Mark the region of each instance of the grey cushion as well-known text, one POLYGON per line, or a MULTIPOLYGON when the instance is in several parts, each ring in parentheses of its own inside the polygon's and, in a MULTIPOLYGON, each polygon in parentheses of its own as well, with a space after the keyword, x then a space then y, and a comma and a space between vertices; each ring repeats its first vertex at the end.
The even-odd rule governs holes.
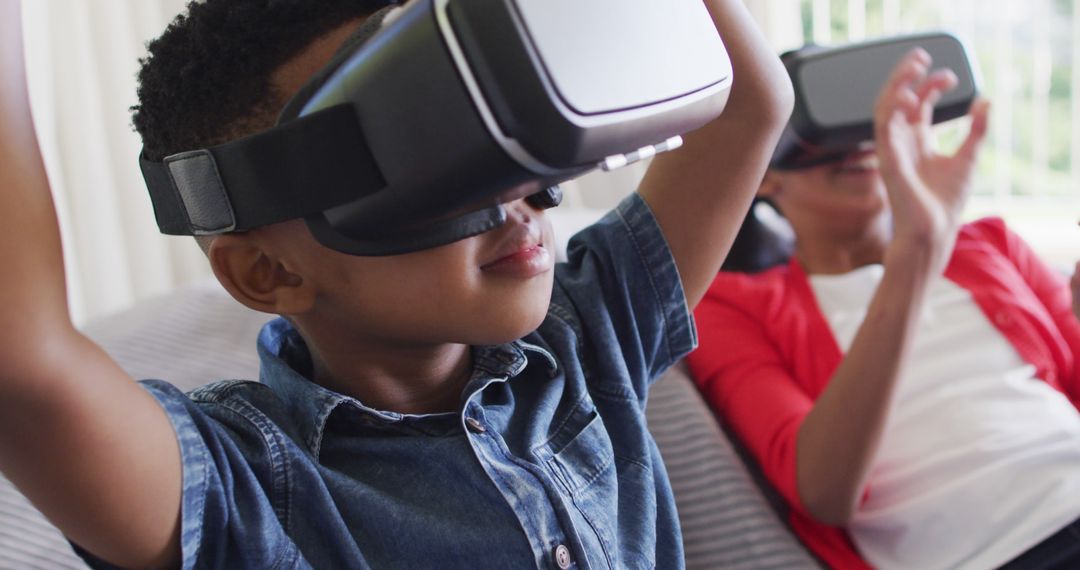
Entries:
POLYGON ((86 567, 73 552, 68 544, 60 534, 10 483, 6 478, 0 477, 0 569, 22 569, 43 570, 82 569, 86 567))
POLYGON ((712 412, 704 402, 682 365, 669 370, 653 387, 646 410, 649 426, 663 457, 674 492, 682 527, 687 569, 717 569, 818 568, 817 564, 777 515, 756 484, 728 438, 718 425, 712 412))
POLYGON ((247 309, 234 300, 214 281, 206 281, 195 286, 184 288, 162 298, 138 304, 135 308, 96 322, 87 327, 85 333, 104 347, 133 378, 165 380, 186 391, 218 379, 258 379, 257 335, 262 325, 274 316, 247 309))
MULTIPOLYGON (((649 423, 668 468, 682 521, 688 568, 695 569, 741 568, 812 568, 815 564, 770 509, 683 369, 677 367, 668 372, 653 388, 648 410, 649 423)), ((140 304, 132 309, 90 325, 85 332, 103 346, 133 378, 160 378, 187 390, 216 378, 257 378, 258 364, 255 346, 257 331, 270 316, 245 309, 230 298, 216 283, 209 282, 140 304)), ((47 569, 84 568, 60 534, 4 479, 0 479, 0 569, 47 569)))

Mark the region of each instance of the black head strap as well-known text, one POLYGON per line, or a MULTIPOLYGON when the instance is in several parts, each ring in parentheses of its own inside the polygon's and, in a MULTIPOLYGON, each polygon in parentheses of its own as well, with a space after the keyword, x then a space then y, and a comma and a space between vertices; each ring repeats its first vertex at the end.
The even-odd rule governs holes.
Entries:
POLYGON ((261 133, 214 147, 170 156, 162 162, 151 161, 141 155, 140 164, 153 200, 158 225, 163 233, 175 235, 204 235, 246 230, 316 213, 378 191, 387 185, 369 149, 351 105, 340 105, 311 114, 261 133))

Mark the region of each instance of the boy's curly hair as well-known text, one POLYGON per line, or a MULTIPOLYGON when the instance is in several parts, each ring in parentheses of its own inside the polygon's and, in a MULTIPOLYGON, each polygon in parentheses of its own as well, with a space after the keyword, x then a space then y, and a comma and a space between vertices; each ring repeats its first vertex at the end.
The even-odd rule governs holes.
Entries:
POLYGON ((149 55, 142 60, 138 80, 138 104, 132 108, 134 127, 142 137, 145 152, 150 160, 158 160, 173 153, 211 146, 272 126, 285 101, 282 94, 274 92, 270 80, 273 72, 317 38, 344 22, 369 15, 386 5, 398 3, 392 0, 203 0, 189 3, 185 14, 177 16, 162 35, 148 44, 149 55))

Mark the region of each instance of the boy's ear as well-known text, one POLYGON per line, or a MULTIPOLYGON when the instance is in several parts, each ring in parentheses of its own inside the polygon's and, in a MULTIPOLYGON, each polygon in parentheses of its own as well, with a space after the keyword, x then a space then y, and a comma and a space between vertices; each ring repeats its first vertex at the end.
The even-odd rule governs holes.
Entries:
POLYGON ((300 314, 309 310, 314 303, 315 289, 299 275, 290 271, 287 265, 263 247, 259 240, 248 234, 222 234, 214 239, 207 254, 215 276, 228 292, 240 303, 257 311, 282 315, 300 314))

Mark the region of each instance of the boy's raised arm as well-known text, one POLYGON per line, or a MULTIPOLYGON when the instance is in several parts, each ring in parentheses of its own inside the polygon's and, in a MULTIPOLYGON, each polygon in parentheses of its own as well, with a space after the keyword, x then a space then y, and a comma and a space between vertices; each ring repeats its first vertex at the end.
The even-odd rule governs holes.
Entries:
POLYGON ((0 226, 0 253, 5 277, 0 280, 0 470, 73 541, 115 565, 141 567, 170 565, 178 561, 181 472, 179 452, 172 426, 161 407, 100 349, 74 328, 68 312, 59 232, 51 196, 32 123, 24 73, 19 0, 0 0, 0 211, 6 215, 0 226))
POLYGON ((696 306, 716 274, 731 245, 763 176, 777 141, 790 114, 794 97, 787 73, 750 16, 741 0, 704 0, 732 61, 734 80, 727 107, 718 119, 685 137, 685 145, 679 150, 655 158, 639 189, 657 218, 672 251, 690 307, 696 306))

